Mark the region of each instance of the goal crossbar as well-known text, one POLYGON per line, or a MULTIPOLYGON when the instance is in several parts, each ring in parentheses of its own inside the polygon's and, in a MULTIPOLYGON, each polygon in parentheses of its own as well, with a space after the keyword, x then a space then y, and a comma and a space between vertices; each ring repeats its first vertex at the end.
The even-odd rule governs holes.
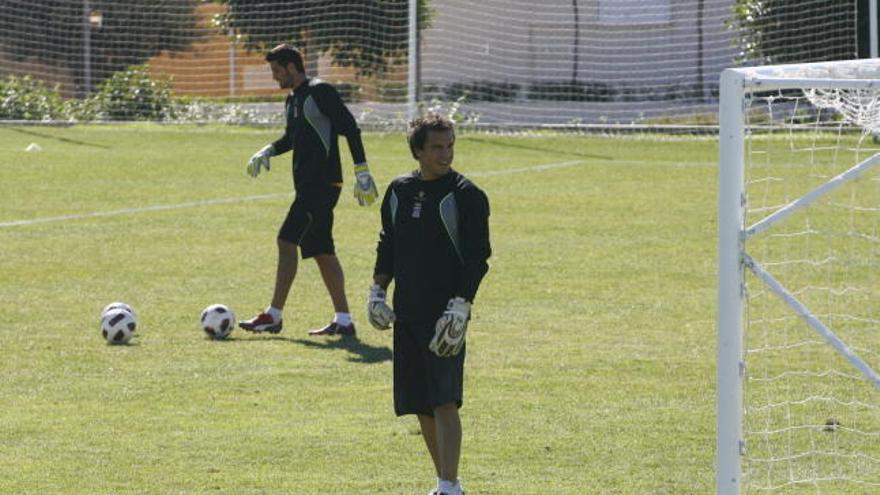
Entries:
POLYGON ((812 89, 875 89, 880 88, 880 80, 874 79, 850 79, 845 81, 837 79, 820 79, 808 78, 804 79, 796 78, 762 78, 758 79, 746 79, 745 83, 747 87, 759 91, 780 90, 801 87, 808 87, 812 89))

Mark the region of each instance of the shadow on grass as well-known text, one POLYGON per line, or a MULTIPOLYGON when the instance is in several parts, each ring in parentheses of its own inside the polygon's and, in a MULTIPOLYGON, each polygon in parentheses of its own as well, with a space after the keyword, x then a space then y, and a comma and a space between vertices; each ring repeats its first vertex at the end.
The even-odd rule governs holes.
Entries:
POLYGON ((66 143, 105 149, 111 149, 111 146, 62 137, 17 127, 9 127, 8 130, 35 137, 43 138, 51 140, 54 140, 66 143))
POLYGON ((352 362, 368 364, 372 364, 391 361, 392 357, 392 350, 384 346, 373 346, 362 342, 355 337, 345 337, 341 338, 332 338, 325 340, 290 339, 291 341, 310 348, 337 350, 344 350, 351 354, 348 359, 352 362))
POLYGON ((351 355, 347 358, 352 362, 367 364, 375 364, 392 360, 392 350, 388 347, 365 344, 355 337, 330 337, 323 340, 310 340, 298 338, 294 338, 278 335, 261 335, 260 338, 251 338, 231 337, 219 342, 242 342, 240 343, 275 341, 285 341, 301 345, 308 348, 331 350, 345 350, 351 355))

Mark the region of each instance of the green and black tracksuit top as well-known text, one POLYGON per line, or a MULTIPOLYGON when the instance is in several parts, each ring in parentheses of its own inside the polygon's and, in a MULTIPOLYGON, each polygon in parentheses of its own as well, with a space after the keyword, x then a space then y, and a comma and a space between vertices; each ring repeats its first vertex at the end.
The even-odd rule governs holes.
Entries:
POLYGON ((395 282, 393 305, 398 321, 408 323, 430 324, 443 313, 450 298, 458 296, 472 302, 482 279, 488 270, 487 261, 491 254, 488 223, 489 205, 486 194, 463 175, 452 170, 445 175, 432 181, 422 181, 417 171, 396 178, 386 190, 381 207, 382 229, 379 236, 374 273, 392 276, 395 282))
POLYGON ((284 135, 273 143, 276 155, 293 150, 293 173, 294 187, 297 192, 308 191, 312 186, 341 185, 342 177, 338 143, 338 138, 340 134, 345 136, 355 164, 366 162, 365 153, 357 123, 333 86, 319 79, 308 78, 286 97, 286 126, 284 135))

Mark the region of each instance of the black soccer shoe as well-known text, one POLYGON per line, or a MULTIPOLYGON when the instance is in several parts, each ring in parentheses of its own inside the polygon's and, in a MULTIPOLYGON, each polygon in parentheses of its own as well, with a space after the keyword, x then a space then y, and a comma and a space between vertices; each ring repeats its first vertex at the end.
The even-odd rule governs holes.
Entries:
POLYGON ((341 325, 335 322, 332 322, 325 327, 308 331, 310 336, 324 336, 339 335, 345 337, 352 337, 356 336, 356 330, 353 322, 348 325, 341 325))
POLYGON ((268 313, 262 313, 249 320, 239 322, 239 327, 247 331, 257 333, 267 332, 272 334, 276 334, 280 333, 283 327, 283 320, 275 321, 268 313))

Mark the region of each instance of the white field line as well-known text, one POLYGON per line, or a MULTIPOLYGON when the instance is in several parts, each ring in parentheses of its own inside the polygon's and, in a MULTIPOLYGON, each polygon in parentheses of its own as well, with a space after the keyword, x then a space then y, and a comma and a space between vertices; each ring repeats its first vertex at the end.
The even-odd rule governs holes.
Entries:
POLYGON ((499 175, 504 175, 528 172, 536 172, 564 168, 574 166, 585 162, 587 160, 574 160, 570 161, 546 164, 515 168, 481 172, 477 171, 465 174, 470 177, 483 177, 499 175))
MULTIPOLYGON (((91 218, 117 216, 159 211, 173 210, 225 204, 241 203, 286 197, 293 193, 274 193, 262 195, 218 199, 163 205, 156 205, 143 207, 77 214, 2 222, 0 222, 0 228, 6 228, 47 223, 70 221, 91 218)), ((540 172, 576 166, 587 163, 587 160, 574 160, 568 161, 523 167, 481 172, 477 171, 466 173, 470 177, 484 177, 534 172, 540 172)), ((618 165, 630 165, 648 163, 644 161, 615 161, 609 164, 618 165)))
POLYGON ((292 193, 275 193, 271 194, 231 198, 224 198, 194 202, 190 202, 166 205, 157 205, 135 208, 131 208, 81 214, 75 214, 52 217, 48 217, 25 220, 20 220, 0 223, 0 228, 31 225, 36 224, 75 220, 98 217, 106 217, 157 211, 173 210, 205 206, 223 204, 239 203, 269 199, 274 199, 292 195, 292 193))

